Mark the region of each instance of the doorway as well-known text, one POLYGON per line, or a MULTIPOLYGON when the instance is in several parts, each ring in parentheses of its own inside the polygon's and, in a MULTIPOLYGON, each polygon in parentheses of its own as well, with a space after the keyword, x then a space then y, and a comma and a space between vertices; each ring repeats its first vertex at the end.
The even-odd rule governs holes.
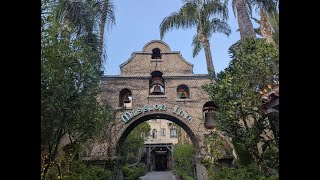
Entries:
POLYGON ((156 169, 154 170, 159 171, 165 171, 167 168, 167 155, 165 155, 159 154, 161 155, 156 155, 155 160, 156 165, 156 169))

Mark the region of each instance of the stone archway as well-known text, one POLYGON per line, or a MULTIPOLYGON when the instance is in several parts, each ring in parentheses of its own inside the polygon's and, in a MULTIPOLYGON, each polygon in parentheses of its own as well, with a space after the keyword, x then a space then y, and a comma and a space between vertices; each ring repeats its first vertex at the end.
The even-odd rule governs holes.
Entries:
POLYGON ((207 172, 204 166, 199 162, 201 157, 205 156, 207 152, 205 151, 204 142, 205 135, 212 133, 204 127, 203 106, 206 102, 210 100, 208 93, 204 91, 203 86, 212 82, 208 74, 193 74, 193 65, 183 58, 179 51, 172 51, 166 43, 160 40, 154 40, 145 44, 141 51, 136 51, 132 53, 131 57, 120 65, 120 75, 106 75, 101 78, 101 93, 98 98, 103 102, 107 100, 115 116, 112 122, 108 123, 105 129, 106 140, 96 147, 93 153, 89 152, 90 156, 97 159, 117 158, 118 150, 121 144, 132 129, 142 122, 154 118, 162 118, 174 122, 185 130, 190 137, 196 149, 197 165, 197 180, 207 180, 207 172), (124 101, 119 94, 124 88, 131 92, 131 97, 125 101, 130 101, 130 107, 125 103, 118 103, 124 101), (157 48, 160 49, 160 55, 156 58, 152 58, 153 53, 152 50, 157 48), (158 78, 153 78, 152 72, 161 72, 161 83, 158 78), (181 85, 184 85, 184 95, 181 94, 181 85), (160 85, 165 88, 162 92, 160 85))
POLYGON ((153 119, 163 119, 168 120, 175 123, 185 130, 186 132, 189 136, 195 149, 195 155, 196 169, 196 173, 197 179, 202 180, 208 179, 207 178, 207 172, 206 168, 202 165, 200 161, 201 153, 201 147, 202 146, 198 145, 202 143, 202 138, 197 137, 200 135, 198 133, 193 131, 187 121, 182 117, 176 114, 169 111, 165 113, 161 112, 149 112, 144 114, 140 116, 138 116, 131 120, 130 123, 126 124, 126 125, 121 132, 119 132, 120 136, 118 136, 116 148, 116 153, 119 157, 120 155, 120 150, 122 147, 122 145, 129 134, 133 129, 143 122, 153 119))
POLYGON ((153 114, 149 114, 136 118, 125 128, 120 137, 118 141, 118 144, 116 149, 118 153, 120 147, 130 132, 136 127, 143 122, 146 121, 153 119, 165 119, 171 121, 175 123, 181 127, 186 131, 190 138, 195 148, 199 148, 198 144, 198 140, 197 140, 195 135, 187 124, 180 118, 170 115, 162 113, 151 113, 153 114))

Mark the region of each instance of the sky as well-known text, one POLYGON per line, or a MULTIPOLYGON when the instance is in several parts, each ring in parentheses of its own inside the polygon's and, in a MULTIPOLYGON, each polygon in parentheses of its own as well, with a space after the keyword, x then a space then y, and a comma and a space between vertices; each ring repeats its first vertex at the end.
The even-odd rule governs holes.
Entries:
MULTIPOLYGON (((183 4, 181 0, 114 0, 116 21, 116 25, 106 32, 105 44, 106 48, 107 56, 104 73, 106 75, 120 75, 120 69, 119 65, 129 59, 134 51, 142 51, 143 46, 152 40, 160 40, 160 35, 159 26, 163 19, 168 16, 173 12, 177 12, 183 4)), ((186 30, 180 29, 174 29, 165 34, 163 41, 168 44, 172 51, 180 51, 181 55, 189 62, 194 65, 193 70, 194 74, 207 74, 207 68, 203 48, 195 58, 192 57, 193 48, 191 44, 193 36, 196 34, 196 28, 186 30)), ((231 35, 227 36, 220 33, 213 34, 210 40, 212 58, 216 73, 224 70, 228 65, 231 60, 228 53, 228 48, 240 39, 240 33, 237 32, 238 26, 237 20, 229 3, 229 18, 228 23, 231 28, 231 35)), ((254 26, 257 27, 257 26, 254 22, 254 26)))

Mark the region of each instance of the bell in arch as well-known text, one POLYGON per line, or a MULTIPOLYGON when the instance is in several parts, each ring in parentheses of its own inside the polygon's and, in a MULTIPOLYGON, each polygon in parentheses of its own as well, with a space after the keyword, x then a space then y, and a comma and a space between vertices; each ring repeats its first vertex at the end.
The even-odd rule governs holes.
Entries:
POLYGON ((161 78, 162 77, 153 77, 152 79, 151 86, 154 86, 156 84, 163 86, 164 86, 164 84, 161 78))
POLYGON ((213 117, 213 116, 215 112, 213 111, 208 111, 206 112, 205 113, 205 120, 204 124, 205 128, 209 129, 213 129, 218 125, 217 122, 213 117))
POLYGON ((161 94, 162 94, 161 87, 160 89, 160 85, 156 84, 154 87, 152 94, 156 95, 161 94))
POLYGON ((124 96, 124 103, 130 103, 131 102, 129 98, 129 96, 130 95, 126 94, 124 96))
POLYGON ((215 106, 206 106, 208 107, 204 107, 204 116, 205 120, 204 125, 206 129, 214 129, 218 124, 218 122, 213 118, 215 117, 213 117, 216 111, 217 111, 217 107, 215 106))
POLYGON ((186 93, 181 93, 180 98, 183 99, 187 98, 188 97, 184 94, 186 93))

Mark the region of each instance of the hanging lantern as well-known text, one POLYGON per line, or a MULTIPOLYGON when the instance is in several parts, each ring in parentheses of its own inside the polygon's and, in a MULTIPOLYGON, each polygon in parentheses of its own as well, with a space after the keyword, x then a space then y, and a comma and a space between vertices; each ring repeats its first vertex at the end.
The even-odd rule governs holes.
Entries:
POLYGON ((124 96, 124 103, 130 103, 131 102, 129 98, 129 95, 127 94, 125 95, 124 96))
POLYGON ((217 126, 217 122, 213 117, 213 116, 215 112, 216 111, 208 111, 206 112, 205 113, 205 120, 204 124, 205 128, 209 129, 213 129, 217 126))
POLYGON ((158 85, 155 85, 152 93, 150 94, 155 95, 163 94, 161 90, 160 85, 156 84, 158 85))

